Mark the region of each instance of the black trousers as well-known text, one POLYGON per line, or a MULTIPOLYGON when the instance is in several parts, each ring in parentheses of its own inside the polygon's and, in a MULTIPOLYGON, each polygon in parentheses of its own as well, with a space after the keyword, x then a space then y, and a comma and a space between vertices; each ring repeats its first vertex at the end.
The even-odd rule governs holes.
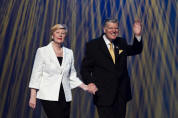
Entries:
POLYGON ((113 104, 109 106, 96 106, 98 111, 99 117, 100 118, 125 118, 126 112, 126 103, 122 98, 122 97, 118 95, 118 96, 115 100, 113 104))
POLYGON ((64 91, 61 83, 60 93, 59 94, 59 99, 58 101, 54 101, 40 100, 42 104, 44 110, 48 118, 70 118, 70 102, 66 102, 64 92, 64 91))

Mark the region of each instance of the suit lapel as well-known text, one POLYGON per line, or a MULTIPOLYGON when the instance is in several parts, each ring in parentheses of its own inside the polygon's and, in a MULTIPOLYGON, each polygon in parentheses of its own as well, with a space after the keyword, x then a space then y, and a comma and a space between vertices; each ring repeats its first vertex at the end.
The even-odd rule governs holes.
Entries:
POLYGON ((118 55, 119 50, 119 46, 115 44, 114 45, 114 49, 115 55, 115 59, 116 61, 119 57, 119 53, 118 55))
POLYGON ((68 59, 67 56, 67 51, 65 47, 63 45, 63 58, 61 68, 64 68, 66 64, 68 59))
POLYGON ((61 67, 58 60, 56 55, 52 46, 52 41, 48 46, 49 53, 51 61, 52 61, 57 64, 57 67, 60 68, 61 67))
POLYGON ((104 37, 100 37, 99 42, 99 46, 101 50, 105 56, 111 59, 112 62, 112 58, 110 54, 106 44, 103 38, 104 37))
POLYGON ((118 61, 120 57, 119 51, 120 49, 120 38, 116 38, 118 39, 115 39, 113 43, 114 43, 115 48, 114 51, 115 49, 115 54, 116 62, 120 62, 118 61))

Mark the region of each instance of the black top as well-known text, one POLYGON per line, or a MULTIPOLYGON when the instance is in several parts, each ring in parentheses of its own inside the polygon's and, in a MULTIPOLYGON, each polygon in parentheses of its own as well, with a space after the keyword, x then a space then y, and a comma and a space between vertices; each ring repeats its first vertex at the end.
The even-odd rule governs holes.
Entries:
MULTIPOLYGON (((65 101, 65 96, 62 83, 61 83, 59 95, 59 101, 65 101)), ((62 65, 62 61, 63 57, 57 57, 60 64, 61 65, 62 65)))
POLYGON ((62 62, 63 57, 57 57, 60 64, 61 66, 62 62))

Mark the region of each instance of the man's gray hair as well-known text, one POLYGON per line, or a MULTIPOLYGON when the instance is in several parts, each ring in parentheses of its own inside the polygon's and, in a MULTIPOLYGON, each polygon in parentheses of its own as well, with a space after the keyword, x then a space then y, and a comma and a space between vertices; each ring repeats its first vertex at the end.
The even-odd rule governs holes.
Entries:
POLYGON ((108 18, 104 20, 104 25, 103 25, 105 28, 108 22, 114 23, 117 23, 119 25, 118 19, 114 18, 108 18))

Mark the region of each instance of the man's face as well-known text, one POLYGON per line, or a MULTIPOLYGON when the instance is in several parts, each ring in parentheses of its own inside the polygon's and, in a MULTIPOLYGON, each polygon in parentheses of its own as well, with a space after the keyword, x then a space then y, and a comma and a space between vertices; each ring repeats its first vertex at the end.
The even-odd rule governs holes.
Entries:
POLYGON ((116 38, 118 35, 119 34, 118 23, 107 22, 105 27, 104 28, 104 32, 107 38, 111 41, 115 39, 116 39, 116 38))

